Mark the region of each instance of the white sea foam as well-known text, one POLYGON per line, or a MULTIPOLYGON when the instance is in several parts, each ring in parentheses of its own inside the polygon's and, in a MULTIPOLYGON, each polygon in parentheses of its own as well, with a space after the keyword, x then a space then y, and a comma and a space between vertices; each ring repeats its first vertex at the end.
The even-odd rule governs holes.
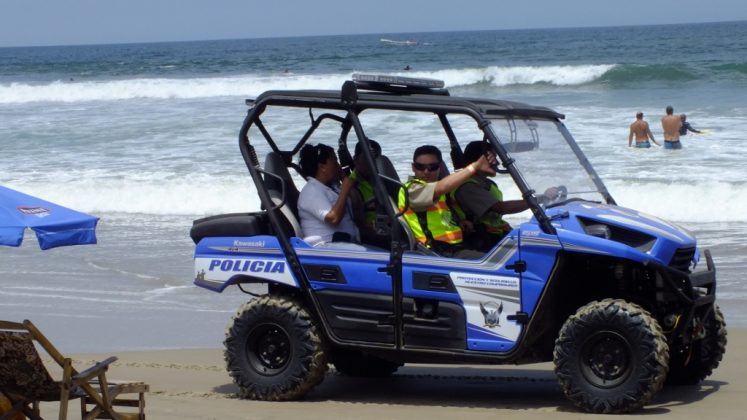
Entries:
MULTIPOLYGON (((347 73, 313 75, 246 75, 227 77, 174 79, 160 78, 147 78, 100 81, 56 81, 45 84, 12 83, 0 86, 0 103, 61 102, 107 101, 149 98, 162 99, 184 99, 229 96, 255 96, 267 90, 282 89, 338 89, 351 75, 347 73)), ((487 83, 494 86, 527 85, 542 83, 557 85, 576 85, 592 82, 614 67, 614 65, 565 65, 561 66, 494 66, 479 68, 450 69, 401 73, 405 76, 443 79, 448 87, 464 86, 487 83)))
POLYGON ((24 188, 24 192, 82 211, 95 214, 106 213, 125 213, 148 214, 202 215, 255 210, 259 208, 256 191, 253 186, 249 187, 249 177, 243 173, 241 177, 224 178, 207 176, 198 178, 137 180, 121 179, 101 179, 84 182, 69 182, 63 185, 52 182, 30 185, 24 188))
POLYGON ((623 185, 611 182, 608 186, 619 205, 632 208, 670 220, 688 222, 743 222, 747 219, 743 210, 747 207, 747 186, 721 182, 705 182, 696 184, 686 183, 653 183, 637 182, 623 185))
POLYGON ((64 102, 124 100, 145 98, 168 99, 174 98, 181 99, 245 95, 255 96, 268 89, 307 89, 313 87, 317 89, 326 89, 339 88, 344 80, 350 77, 349 73, 336 75, 304 76, 261 76, 253 75, 229 77, 176 79, 155 78, 120 80, 73 82, 56 81, 48 84, 36 84, 14 83, 7 85, 0 85, 0 103, 19 103, 49 101, 64 102))
MULTIPOLYGON (((224 213, 257 211, 260 205, 254 186, 249 184, 248 175, 244 174, 238 177, 202 175, 198 178, 136 180, 118 179, 100 179, 95 181, 58 184, 53 181, 26 186, 25 191, 79 210, 95 214, 120 213, 166 215, 208 215, 224 213)), ((668 220, 690 222, 718 222, 745 221, 744 210, 747 206, 747 185, 723 182, 679 183, 609 181, 607 186, 619 205, 649 213, 668 220)), ((506 199, 514 199, 511 189, 506 187, 507 179, 499 179, 506 192, 506 199)), ((298 186, 302 188, 302 182, 297 182, 298 186)))
POLYGON ((448 87, 466 86, 481 83, 492 85, 497 87, 515 85, 528 85, 542 83, 557 85, 578 85, 594 81, 613 68, 615 65, 563 65, 561 66, 492 66, 484 68, 448 69, 431 72, 417 72, 407 73, 408 76, 429 77, 444 80, 448 87))

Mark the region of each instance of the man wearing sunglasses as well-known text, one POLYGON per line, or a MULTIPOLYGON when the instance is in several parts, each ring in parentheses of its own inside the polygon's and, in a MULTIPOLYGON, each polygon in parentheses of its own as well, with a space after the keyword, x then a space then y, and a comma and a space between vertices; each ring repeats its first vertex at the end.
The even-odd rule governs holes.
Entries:
POLYGON ((494 155, 491 162, 489 157, 484 155, 463 169, 439 180, 439 172, 442 162, 442 154, 437 147, 430 145, 417 147, 414 153, 412 167, 414 174, 405 185, 405 189, 400 190, 398 204, 400 211, 406 210, 406 196, 410 203, 403 216, 407 222, 416 240, 428 248, 443 256, 459 258, 474 259, 481 257, 484 253, 465 248, 463 242, 463 232, 451 210, 448 195, 469 179, 476 174, 491 176, 496 174, 494 167, 496 163, 494 155))

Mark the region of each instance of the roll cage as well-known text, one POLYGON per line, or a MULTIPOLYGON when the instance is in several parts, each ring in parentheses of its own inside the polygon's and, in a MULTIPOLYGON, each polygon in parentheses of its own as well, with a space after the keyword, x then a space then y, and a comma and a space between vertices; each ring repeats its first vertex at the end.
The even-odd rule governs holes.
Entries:
MULTIPOLYGON (((340 91, 323 90, 267 91, 255 99, 245 101, 250 107, 239 134, 240 150, 254 181, 263 206, 268 209, 275 207, 267 194, 259 176, 262 171, 255 149, 247 136, 252 125, 257 127, 273 151, 281 155, 289 166, 298 169, 292 160, 324 120, 331 119, 343 124, 338 144, 338 153, 342 165, 349 165, 352 161, 348 145, 348 138, 351 128, 366 147, 362 148, 367 164, 372 168, 376 167, 370 152, 368 140, 358 116, 362 111, 369 109, 427 112, 437 115, 450 143, 450 153, 456 170, 462 168, 462 150, 447 117, 450 114, 462 114, 473 118, 484 135, 484 140, 492 145, 504 170, 500 171, 510 175, 545 233, 554 234, 555 230, 530 188, 516 167, 506 148, 487 127, 491 124, 490 117, 502 116, 553 119, 559 123, 562 133, 608 203, 614 202, 592 167, 560 121, 565 116, 545 107, 539 107, 517 102, 475 98, 451 97, 441 81, 387 76, 353 75, 353 81, 346 81, 340 91), (292 150, 288 151, 281 150, 263 124, 261 117, 267 106, 305 108, 309 110, 310 126, 292 150), (314 109, 345 112, 345 117, 330 113, 323 113, 314 117, 314 109)), ((372 171, 377 201, 386 202, 386 191, 376 170, 372 171)))
MULTIPOLYGON (((286 203, 285 189, 280 201, 273 201, 264 182, 264 178, 276 176, 261 167, 256 150, 249 140, 249 132, 252 125, 257 128, 273 151, 282 157, 286 165, 301 173, 293 158, 325 120, 332 120, 341 124, 338 152, 342 166, 353 163, 347 142, 352 130, 359 141, 366 146, 362 148, 365 161, 369 168, 376 168, 369 141, 359 117, 362 112, 369 109, 422 112, 431 113, 437 116, 450 144, 450 154, 456 170, 464 166, 462 150, 448 117, 454 114, 466 115, 473 119, 483 134, 483 140, 490 143, 495 150, 503 172, 510 175, 543 231, 549 234, 556 233, 551 221, 535 197, 535 191, 531 189, 516 166, 510 152, 519 150, 508 150, 503 144, 511 144, 510 140, 501 142, 489 127, 493 117, 537 118, 555 121, 575 154, 608 203, 615 204, 594 170, 561 122, 565 116, 545 107, 533 106, 518 102, 477 98, 451 97, 441 81, 385 76, 354 75, 352 81, 346 81, 340 90, 267 91, 253 100, 245 101, 250 107, 239 132, 239 146, 258 193, 263 208, 267 210, 269 220, 274 232, 283 232, 283 222, 280 210, 286 203), (281 150, 263 123, 262 116, 268 106, 308 109, 309 126, 292 150, 281 150), (323 111, 315 116, 314 110, 323 111)), ((395 303, 402 301, 402 256, 406 248, 400 229, 391 229, 392 245, 389 264, 381 269, 392 276, 395 303)), ((297 279, 305 279, 298 257, 287 235, 278 234, 278 240, 297 279)), ((388 202, 390 196, 379 171, 372 169, 371 174, 376 199, 380 203, 388 202)), ((398 216, 392 206, 383 206, 389 220, 394 224, 398 216)), ((401 311, 401 305, 394 304, 395 312, 401 311)), ((401 321, 401 314, 395 313, 393 318, 401 321)))

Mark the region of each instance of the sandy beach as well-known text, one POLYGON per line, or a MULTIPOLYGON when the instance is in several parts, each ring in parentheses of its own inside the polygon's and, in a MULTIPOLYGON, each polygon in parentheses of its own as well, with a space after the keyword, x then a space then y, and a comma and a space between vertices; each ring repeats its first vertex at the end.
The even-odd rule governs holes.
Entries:
MULTIPOLYGON (((287 402, 265 402, 237 399, 237 388, 225 370, 221 348, 192 350, 172 350, 118 353, 119 360, 109 369, 109 377, 118 380, 138 380, 150 384, 151 390, 146 396, 146 417, 152 419, 287 419, 292 418, 315 419, 343 418, 372 419, 476 419, 485 418, 540 419, 549 414, 556 419, 590 418, 594 416, 577 411, 562 395, 549 363, 521 366, 440 366, 406 365, 390 378, 363 379, 341 376, 331 368, 324 381, 301 401, 287 402)), ((654 415, 658 417, 697 419, 743 419, 747 406, 747 381, 747 356, 742 350, 747 344, 747 329, 729 330, 727 352, 719 368, 698 387, 667 387, 637 415, 654 415)), ((73 356, 76 366, 84 367, 113 354, 81 354, 73 356)), ((56 418, 57 404, 42 403, 43 417, 56 418)), ((71 403, 70 418, 78 418, 78 405, 71 403)))

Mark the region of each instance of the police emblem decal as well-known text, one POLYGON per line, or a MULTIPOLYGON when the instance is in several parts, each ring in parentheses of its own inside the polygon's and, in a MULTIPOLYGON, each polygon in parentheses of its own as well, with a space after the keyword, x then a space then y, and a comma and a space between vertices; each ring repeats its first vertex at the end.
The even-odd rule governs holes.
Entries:
POLYGON ((503 302, 497 303, 493 301, 490 301, 485 303, 481 302, 479 303, 480 307, 480 310, 484 317, 484 326, 489 328, 500 327, 500 316, 503 311, 503 302))

